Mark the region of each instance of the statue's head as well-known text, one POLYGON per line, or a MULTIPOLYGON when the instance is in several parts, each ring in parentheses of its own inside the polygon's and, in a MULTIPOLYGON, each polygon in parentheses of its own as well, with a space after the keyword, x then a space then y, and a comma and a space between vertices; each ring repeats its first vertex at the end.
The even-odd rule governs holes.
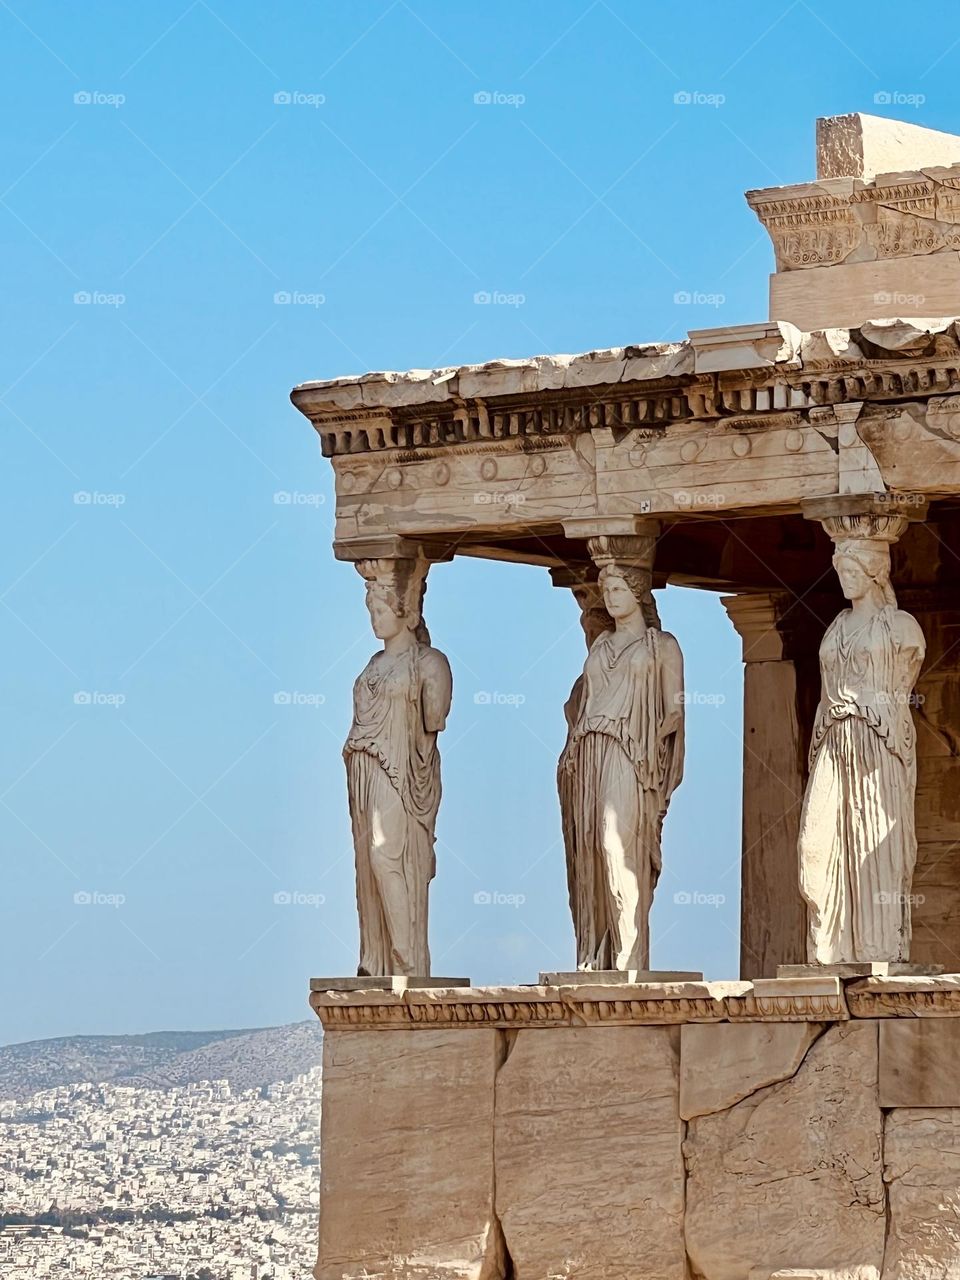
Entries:
POLYGON ((415 633, 422 642, 429 643, 429 638, 422 620, 422 603, 425 590, 426 565, 412 559, 379 559, 358 561, 356 567, 366 581, 366 601, 374 634, 379 640, 387 641, 407 630, 415 633))
POLYGON ((599 575, 599 580, 607 613, 617 622, 629 620, 637 615, 644 616, 643 602, 648 590, 646 576, 642 572, 623 565, 609 564, 602 568, 599 575))
POLYGON ((890 547, 907 527, 907 519, 901 513, 870 512, 842 514, 825 518, 822 524, 834 543, 833 565, 839 579, 844 596, 851 601, 861 600, 872 594, 883 604, 896 606, 896 599, 890 579, 891 569, 890 547))
POLYGON ((889 542, 864 538, 851 538, 837 541, 833 562, 845 599, 852 601, 860 600, 874 592, 884 604, 897 604, 890 580, 891 563, 889 542))

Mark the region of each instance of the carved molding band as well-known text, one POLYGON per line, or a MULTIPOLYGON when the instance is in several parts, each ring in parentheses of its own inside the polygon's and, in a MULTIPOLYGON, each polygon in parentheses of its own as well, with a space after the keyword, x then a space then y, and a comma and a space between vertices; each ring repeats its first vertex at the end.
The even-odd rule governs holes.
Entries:
MULTIPOLYGON (((313 991, 310 1002, 325 1028, 376 1030, 483 1026, 501 1028, 606 1025, 676 1025, 690 1022, 759 1021, 839 1021, 856 1012, 848 1006, 841 980, 819 978, 805 987, 772 979, 754 982, 650 984, 595 986, 436 989, 429 991, 337 993, 313 991)), ((960 1014, 960 989, 956 993, 956 1010, 960 1014)), ((854 1016, 893 1016, 867 1013, 854 1016)))

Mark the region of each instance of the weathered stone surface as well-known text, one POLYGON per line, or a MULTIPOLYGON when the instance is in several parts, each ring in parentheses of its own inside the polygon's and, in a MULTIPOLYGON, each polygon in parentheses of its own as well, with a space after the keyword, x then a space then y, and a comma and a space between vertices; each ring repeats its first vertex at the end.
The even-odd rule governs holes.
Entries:
POLYGON ((838 1268, 821 1269, 817 1268, 782 1268, 772 1271, 765 1267, 754 1269, 750 1274, 749 1280, 878 1280, 879 1272, 875 1266, 845 1266, 838 1268))
POLYGON ((822 1024, 797 1022, 785 1023, 752 1023, 685 1024, 681 1030, 680 1116, 686 1120, 727 1109, 764 1087, 789 1078, 796 1073, 808 1049, 822 1031, 822 1024))
POLYGON ((960 1274, 960 1113, 955 1109, 895 1109, 885 1117, 885 1177, 888 1183, 890 1224, 882 1280, 955 1280, 960 1274))
POLYGON ((880 1106, 887 1107, 960 1107, 960 1022, 947 1018, 943 1019, 885 1019, 880 1025, 879 1054, 879 1088, 880 1106))
POLYGON ((678 1095, 678 1031, 673 1028, 610 1027, 520 1032, 496 1083, 496 1164, 497 1208, 516 1280, 543 1280, 547 1277, 621 1280, 627 1275, 660 1280, 686 1280, 682 1226, 684 1194, 678 1095))
POLYGON ((812 1268, 831 1272, 881 1266, 884 1243, 884 1193, 881 1175, 881 1116, 877 1096, 877 1028, 870 1023, 848 1023, 828 1029, 808 1052, 795 1076, 751 1095, 726 1111, 690 1120, 684 1148, 688 1168, 686 1227, 687 1248, 695 1274, 705 1280, 748 1280, 751 1271, 812 1268))
POLYGON ((495 1075, 501 1050, 500 1032, 479 1027, 469 1033, 447 1030, 328 1032, 324 1043, 320 1240, 316 1280, 355 1280, 371 1275, 410 1280, 498 1280, 502 1275, 500 1240, 493 1209, 493 1112, 495 1075))
POLYGON ((960 137, 914 124, 861 113, 853 113, 818 119, 816 133, 817 174, 821 180, 848 176, 871 180, 878 174, 908 169, 913 170, 930 165, 949 165, 960 162, 960 137))
POLYGON ((770 317, 788 321, 806 331, 835 326, 857 327, 872 319, 899 315, 905 312, 950 316, 960 295, 960 256, 954 251, 946 251, 927 258, 886 259, 815 266, 801 272, 780 271, 770 277, 770 317))

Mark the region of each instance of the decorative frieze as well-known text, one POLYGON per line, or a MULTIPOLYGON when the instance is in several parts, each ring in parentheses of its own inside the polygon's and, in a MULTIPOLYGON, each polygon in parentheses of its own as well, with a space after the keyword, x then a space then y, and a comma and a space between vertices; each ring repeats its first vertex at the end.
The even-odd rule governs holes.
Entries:
POLYGON ((774 245, 778 273, 868 260, 911 257, 960 248, 960 165, 900 175, 883 175, 870 184, 850 178, 835 178, 793 186, 747 192, 748 202, 768 232, 774 245))

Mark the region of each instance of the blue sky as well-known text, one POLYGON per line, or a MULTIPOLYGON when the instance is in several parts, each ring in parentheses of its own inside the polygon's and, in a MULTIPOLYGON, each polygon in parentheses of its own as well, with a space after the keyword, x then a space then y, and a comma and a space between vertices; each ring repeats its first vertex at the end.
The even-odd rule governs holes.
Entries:
MULTIPOLYGON (((689 329, 765 319, 770 249, 742 191, 812 177, 814 117, 860 109, 955 128, 957 52, 934 8, 920 30, 887 2, 864 11, 815 3, 658 6, 603 0, 254 4, 247 0, 77 6, 19 0, 0 4, 4 136, 0 235, 4 264, 0 415, 4 437, 2 575, 3 688, 0 961, 10 981, 0 1013, 0 1042, 63 1034, 256 1025, 304 1018, 310 974, 352 973, 356 960, 352 858, 340 748, 348 726, 351 683, 373 649, 358 575, 331 557, 332 479, 309 426, 287 402, 291 385, 311 378, 677 338, 689 329), (512 301, 477 306, 476 292, 512 295, 512 301)), ((432 571, 428 601, 429 628, 455 670, 431 919, 435 971, 486 981, 534 981, 539 970, 573 965, 553 771, 563 738, 562 705, 584 657, 575 606, 540 569, 461 560, 432 571), (524 898, 520 906, 474 904, 481 890, 524 898), (519 695, 510 704, 477 705, 480 689, 519 695)), ((671 588, 660 608, 686 653, 688 689, 711 697, 690 708, 687 775, 670 811, 653 925, 653 964, 734 977, 737 965, 740 745, 740 644, 715 597, 671 588), (721 903, 682 906, 673 895, 696 891, 721 903)))

